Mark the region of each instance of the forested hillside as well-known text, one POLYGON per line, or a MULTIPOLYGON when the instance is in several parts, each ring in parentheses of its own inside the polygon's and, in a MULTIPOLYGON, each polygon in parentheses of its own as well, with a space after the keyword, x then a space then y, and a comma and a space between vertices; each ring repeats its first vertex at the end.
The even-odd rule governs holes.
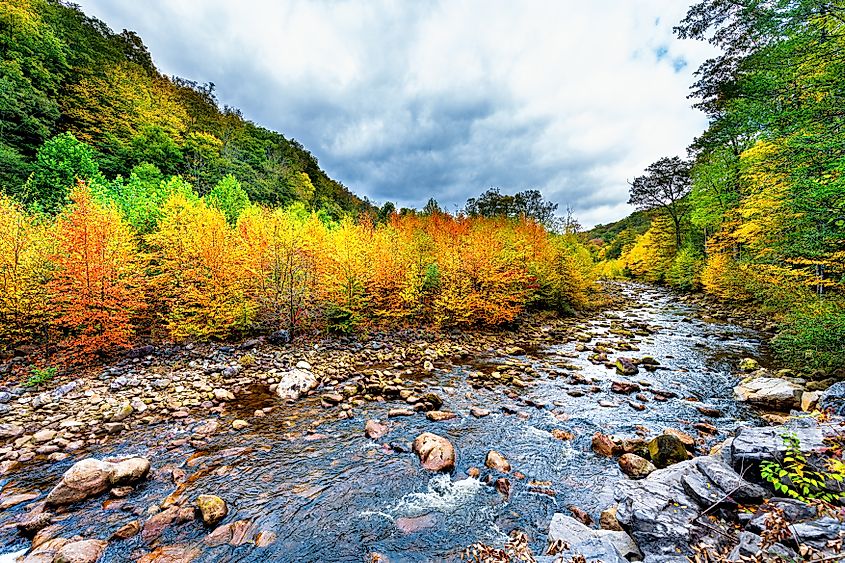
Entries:
POLYGON ((689 161, 664 158, 654 163, 631 186, 631 202, 652 216, 650 229, 634 239, 626 229, 596 253, 606 259, 605 272, 622 273, 687 289, 701 288, 719 298, 738 301, 756 301, 777 315, 785 324, 775 344, 785 358, 825 368, 842 367, 841 343, 845 340, 845 119, 842 109, 845 91, 845 7, 841 2, 804 0, 740 3, 706 0, 693 6, 675 31, 679 37, 709 41, 723 53, 700 66, 691 96, 710 119, 709 127, 689 146, 689 161))
POLYGON ((301 201, 309 208, 324 210, 335 218, 369 206, 321 170, 315 157, 294 140, 246 121, 238 109, 219 105, 213 85, 161 74, 139 36, 130 31, 115 33, 102 22, 86 15, 75 5, 57 0, 1 0, 0 9, 0 188, 28 203, 37 201, 53 213, 65 202, 76 177, 103 183, 112 181, 117 192, 132 181, 154 183, 178 174, 203 196, 227 175, 237 179, 253 202, 278 205, 301 201))
POLYGON ((116 34, 72 5, 52 0, 0 1, 3 97, 0 101, 0 180, 5 194, 0 193, 0 352, 31 355, 32 361, 61 362, 55 355, 84 360, 143 341, 228 339, 270 333, 359 332, 417 324, 440 326, 496 325, 513 321, 526 309, 539 307, 564 312, 586 303, 593 278, 591 257, 572 232, 551 233, 556 207, 533 189, 510 196, 491 189, 467 215, 444 213, 433 198, 422 212, 406 209, 398 213, 389 201, 379 211, 325 175, 312 155, 294 141, 245 121, 236 109, 219 107, 212 87, 161 75, 139 37, 130 32, 116 34))

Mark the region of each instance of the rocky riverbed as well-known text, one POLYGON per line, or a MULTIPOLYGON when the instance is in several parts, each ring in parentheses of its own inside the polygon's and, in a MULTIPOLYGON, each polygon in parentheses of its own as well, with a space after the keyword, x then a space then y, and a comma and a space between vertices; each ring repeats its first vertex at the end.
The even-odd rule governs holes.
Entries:
MULTIPOLYGON (((716 460, 729 481, 735 447, 719 446, 732 437, 759 447, 762 437, 749 438, 766 420, 781 422, 785 416, 760 413, 755 405, 735 400, 734 387, 744 379, 752 397, 755 379, 773 376, 764 344, 766 322, 732 323, 729 311, 713 311, 659 288, 620 284, 613 307, 569 319, 535 316, 510 331, 435 334, 423 331, 371 335, 366 341, 328 340, 286 343, 283 334, 227 346, 142 347, 116 363, 33 390, 11 385, 0 391, 0 550, 25 554, 26 562, 57 561, 413 561, 456 560, 475 541, 499 547, 518 529, 533 553, 544 554, 551 543, 607 545, 565 519, 613 525, 603 511, 616 505, 619 520, 640 546, 620 556, 674 557, 715 536, 738 535, 736 530, 702 533, 700 499, 690 499, 696 507, 670 523, 635 507, 658 489, 683 504, 721 469, 700 459, 716 460), (649 545, 648 528, 669 539, 649 545), (711 452, 717 457, 682 459, 711 452)), ((777 409, 800 408, 807 383, 796 379, 778 393, 777 409)), ((780 435, 767 430, 774 450, 780 435)), ((834 420, 825 431, 839 432, 834 420)), ((759 527, 742 531, 759 536, 759 527)))

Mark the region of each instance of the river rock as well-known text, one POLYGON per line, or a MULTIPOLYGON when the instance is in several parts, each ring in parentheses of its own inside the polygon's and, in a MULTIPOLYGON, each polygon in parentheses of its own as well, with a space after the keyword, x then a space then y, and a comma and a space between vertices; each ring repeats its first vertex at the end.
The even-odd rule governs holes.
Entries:
POLYGON ((632 536, 645 555, 666 556, 675 556, 692 553, 691 548, 705 537, 711 545, 721 546, 726 539, 720 535, 713 535, 712 529, 703 523, 700 515, 711 507, 713 498, 730 498, 730 492, 721 488, 720 484, 734 488, 738 486, 742 490, 753 490, 753 486, 723 463, 713 457, 698 457, 655 471, 643 480, 623 480, 616 484, 615 497, 618 502, 616 516, 619 522, 632 536), (689 494, 689 490, 698 491, 708 491, 705 499, 689 494))
POLYGON ((490 415, 490 410, 479 407, 471 407, 471 415, 477 418, 482 418, 490 415))
POLYGON ((135 411, 129 401, 122 403, 120 407, 114 412, 110 419, 110 422, 120 422, 128 418, 135 411))
POLYGON ((48 504, 53 505, 70 504, 104 492, 111 486, 111 480, 115 469, 113 464, 97 459, 89 458, 76 463, 65 473, 60 481, 48 495, 46 500, 48 504))
POLYGON ((426 413, 426 417, 430 420, 435 422, 439 422, 453 419, 457 416, 455 413, 446 411, 433 410, 426 413))
POLYGON ((634 363, 631 359, 623 357, 618 357, 614 365, 615 365, 616 371, 621 375, 626 375, 628 376, 637 374, 639 371, 638 367, 634 363))
POLYGON ((612 457, 612 456, 622 452, 621 447, 617 444, 608 436, 600 432, 596 432, 592 438, 592 450, 599 455, 606 457, 612 457))
POLYGON ((845 416, 845 380, 834 384, 820 395, 817 405, 820 410, 831 410, 834 415, 845 416))
POLYGON ((727 561, 734 562, 738 562, 751 560, 762 557, 764 561, 799 561, 800 559, 796 552, 780 543, 767 546, 764 550, 763 545, 762 537, 751 532, 744 531, 740 533, 737 544, 728 556, 727 561))
POLYGON ((71 541, 70 539, 58 537, 59 538, 52 538, 35 545, 23 560, 22 563, 52 563, 57 556, 60 549, 71 541))
POLYGON ((228 508, 224 500, 217 496, 213 495, 201 495, 196 499, 196 504, 201 514, 204 523, 208 526, 213 527, 223 520, 228 513, 228 508))
POLYGON ((772 377, 755 377, 742 383, 734 388, 735 394, 739 400, 764 408, 788 413, 791 409, 800 407, 801 397, 803 390, 800 386, 783 379, 772 377))
POLYGON ((182 545, 170 545, 156 548, 155 550, 139 558, 137 563, 191 563, 200 555, 201 551, 198 547, 193 547, 182 545))
POLYGON ((432 433, 426 432, 421 434, 414 440, 412 448, 415 453, 419 456, 422 466, 426 469, 432 471, 450 471, 454 468, 455 460, 455 451, 453 446, 447 439, 432 433))
POLYGON ((369 438, 375 440, 380 438, 384 436, 388 433, 388 427, 376 420, 368 420, 365 425, 365 435, 369 438))
POLYGON ((644 458, 632 453, 626 453, 621 456, 618 461, 620 468, 625 474, 634 479, 641 479, 646 477, 651 473, 657 469, 651 462, 644 458))
POLYGON ((29 537, 52 523, 53 516, 51 513, 43 511, 34 511, 26 514, 16 523, 16 526, 21 533, 29 537))
POLYGON ((490 450, 486 456, 485 465, 489 468, 499 472, 508 473, 511 471, 511 466, 507 459, 500 453, 494 450, 490 450))
POLYGON ((618 394, 629 394, 640 391, 641 387, 637 383, 621 381, 613 381, 611 385, 611 391, 618 394))
POLYGON ((114 470, 110 480, 112 486, 119 486, 132 484, 146 477, 150 470, 150 462, 146 458, 136 457, 119 461, 113 464, 114 470))
POLYGON ((66 544, 59 549, 52 563, 94 563, 100 559, 108 543, 102 540, 91 539, 89 540, 75 541, 66 544))
POLYGON ((649 442, 648 449, 651 460, 657 468, 664 468, 668 466, 688 459, 689 455, 685 446, 681 439, 674 435, 670 434, 664 434, 654 438, 649 442))
POLYGON ((114 532, 110 538, 112 540, 124 540, 133 537, 139 533, 141 529, 141 523, 137 520, 133 520, 133 521, 123 526, 114 532))
POLYGON ((54 506, 74 503, 99 494, 114 486, 131 484, 145 478, 150 468, 150 462, 144 458, 132 458, 115 463, 91 458, 80 461, 73 465, 63 476, 58 484, 51 490, 46 499, 47 504, 54 506))
POLYGON ((275 391, 278 396, 283 399, 295 399, 317 387, 318 383, 317 377, 309 370, 303 369, 297 367, 281 373, 275 391))
POLYGON ((773 461, 787 450, 783 438, 783 434, 793 434, 798 438, 801 451, 805 454, 824 451, 828 446, 823 442, 825 436, 823 430, 813 418, 797 420, 782 426, 758 427, 743 427, 739 429, 730 446, 730 455, 731 465, 738 470, 746 470, 751 467, 757 467, 761 461, 773 461))

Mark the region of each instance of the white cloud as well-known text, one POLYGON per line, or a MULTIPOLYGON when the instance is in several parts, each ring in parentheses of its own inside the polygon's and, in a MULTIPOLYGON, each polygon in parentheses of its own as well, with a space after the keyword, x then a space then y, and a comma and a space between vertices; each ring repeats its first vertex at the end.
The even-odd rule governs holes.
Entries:
POLYGON ((216 83, 221 101, 241 108, 248 118, 300 140, 332 175, 363 196, 420 207, 432 194, 450 209, 492 185, 508 190, 536 187, 562 207, 570 203, 586 225, 618 219, 627 213, 627 182, 658 157, 684 153, 685 147, 707 124, 686 98, 694 69, 712 52, 708 45, 674 39, 671 30, 687 10, 678 0, 510 1, 289 1, 255 0, 236 3, 222 0, 80 0, 83 9, 117 29, 132 28, 142 36, 163 72, 216 83))

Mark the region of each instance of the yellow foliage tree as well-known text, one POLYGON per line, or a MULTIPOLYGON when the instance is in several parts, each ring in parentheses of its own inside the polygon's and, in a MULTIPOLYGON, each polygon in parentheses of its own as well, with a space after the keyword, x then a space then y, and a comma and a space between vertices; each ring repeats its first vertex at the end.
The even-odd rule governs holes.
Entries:
POLYGON ((201 200, 178 193, 171 196, 165 204, 159 230, 146 238, 154 251, 155 274, 154 284, 157 290, 167 328, 171 336, 178 339, 192 337, 203 339, 216 338, 220 339, 243 333, 249 329, 254 321, 258 306, 250 297, 250 274, 241 240, 236 231, 228 225, 222 212, 208 206, 201 200))
POLYGON ((26 213, 22 206, 10 198, 0 194, 0 348, 9 348, 22 343, 31 343, 44 334, 48 327, 49 314, 47 284, 52 274, 53 267, 49 257, 54 253, 55 239, 48 232, 49 226, 26 213))

